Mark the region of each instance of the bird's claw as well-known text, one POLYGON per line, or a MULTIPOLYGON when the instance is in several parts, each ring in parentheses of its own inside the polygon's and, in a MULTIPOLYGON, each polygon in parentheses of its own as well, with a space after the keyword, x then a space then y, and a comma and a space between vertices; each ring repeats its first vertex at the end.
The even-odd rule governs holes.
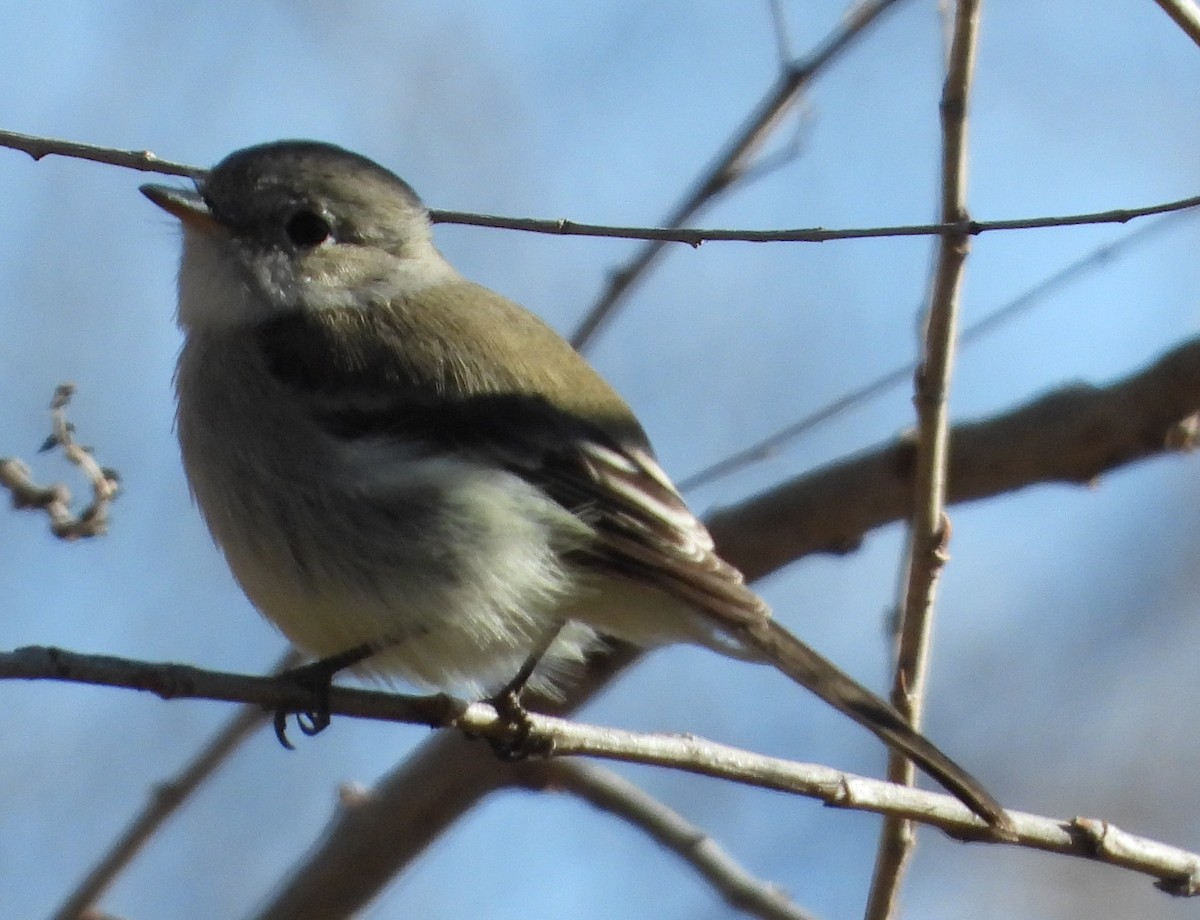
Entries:
POLYGON ((521 701, 521 690, 510 685, 490 700, 498 715, 509 727, 511 733, 505 738, 489 737, 487 742, 497 757, 507 762, 518 762, 533 756, 543 756, 549 754, 552 746, 548 741, 532 738, 533 725, 530 714, 521 701))
POLYGON ((307 708, 281 707, 274 712, 273 726, 277 740, 287 751, 296 749, 287 736, 287 723, 289 715, 295 715, 297 724, 303 734, 312 737, 324 731, 331 723, 331 715, 329 709, 329 696, 333 677, 345 664, 343 655, 328 659, 324 659, 289 670, 280 675, 280 679, 287 680, 309 695, 314 704, 307 708))

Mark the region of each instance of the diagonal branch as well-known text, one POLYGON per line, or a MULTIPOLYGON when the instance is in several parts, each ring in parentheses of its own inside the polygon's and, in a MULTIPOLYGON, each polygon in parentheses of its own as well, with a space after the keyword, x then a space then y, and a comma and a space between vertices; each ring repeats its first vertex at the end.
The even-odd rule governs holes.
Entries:
POLYGON ((1200 9, 1193 0, 1155 0, 1160 7, 1196 44, 1200 46, 1200 9))
MULTIPOLYGON (((156 785, 143 810, 131 822, 54 914, 52 920, 76 920, 95 904, 113 882, 158 830, 225 761, 242 742, 268 721, 270 714, 260 706, 243 706, 176 777, 156 785)), ((273 673, 278 674, 298 664, 301 659, 297 652, 288 651, 276 665, 273 673)))
MULTIPOLYGON (((666 228, 680 227, 703 206, 726 189, 742 175, 756 153, 814 77, 833 61, 884 12, 897 0, 862 0, 846 16, 841 26, 805 61, 787 69, 707 169, 664 220, 666 228)), ((649 270, 661 255, 666 245, 665 240, 649 240, 623 267, 612 273, 608 285, 571 336, 571 345, 583 351, 619 307, 635 282, 649 270)))
MULTIPOLYGON (((956 503, 988 498, 1042 483, 1092 484, 1103 474, 1143 459, 1196 448, 1200 407, 1200 340, 1200 336, 1182 343, 1146 367, 1105 386, 1075 384, 1054 390, 1000 416, 956 425, 951 433, 948 499, 956 503)), ((846 553, 854 550, 869 531, 905 518, 911 510, 914 444, 908 435, 809 472, 711 516, 707 521, 722 554, 752 579, 761 578, 798 559, 814 553, 846 553)))
MULTIPOLYGON (((457 736, 443 736, 425 745, 384 779, 357 808, 337 815, 326 835, 255 917, 255 920, 333 920, 357 915, 397 873, 396 851, 405 850, 408 862, 488 794, 523 782, 513 776, 512 765, 504 765, 457 736)), ((1098 861, 1153 876, 1162 890, 1181 896, 1196 895, 1200 882, 1200 855, 1144 838, 1129 835, 1110 824, 1094 819, 1059 820, 1018 812, 1009 812, 1014 827, 1011 844, 1098 861)), ((911 803, 937 801, 938 810, 920 812, 923 819, 956 837, 977 841, 980 825, 955 798, 857 777, 848 786, 826 787, 828 805, 866 804, 864 797, 883 790, 911 803), (967 828, 948 821, 951 812, 972 823, 967 828)))
POLYGON ((588 762, 554 760, 542 762, 526 761, 513 770, 518 786, 536 791, 565 791, 633 825, 688 864, 711 884, 732 908, 765 920, 813 920, 812 915, 798 908, 782 890, 753 877, 704 832, 675 811, 612 771, 588 762))

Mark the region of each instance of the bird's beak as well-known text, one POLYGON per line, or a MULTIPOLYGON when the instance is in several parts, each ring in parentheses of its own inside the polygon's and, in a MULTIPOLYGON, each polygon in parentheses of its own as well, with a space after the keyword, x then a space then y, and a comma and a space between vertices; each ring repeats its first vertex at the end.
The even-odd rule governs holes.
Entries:
POLYGON ((194 191, 153 184, 141 185, 140 190, 149 200, 181 221, 187 229, 193 229, 205 232, 212 232, 218 229, 219 224, 200 194, 194 191))

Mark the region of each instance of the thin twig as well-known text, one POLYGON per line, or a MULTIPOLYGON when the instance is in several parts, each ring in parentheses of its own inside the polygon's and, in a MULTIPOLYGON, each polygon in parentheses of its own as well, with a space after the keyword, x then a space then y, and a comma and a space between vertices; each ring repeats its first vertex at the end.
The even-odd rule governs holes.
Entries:
MULTIPOLYGON (((824 242, 845 240, 965 234, 973 237, 989 232, 1066 227, 1128 222, 1136 219, 1200 207, 1200 195, 1142 206, 1050 216, 844 228, 724 229, 689 228, 677 226, 645 227, 594 224, 565 219, 527 218, 435 209, 429 209, 434 223, 447 223, 557 235, 586 236, 648 241, 656 243, 681 243, 696 248, 706 242, 824 242)), ((198 178, 208 173, 204 168, 162 160, 147 151, 127 151, 0 131, 0 146, 29 152, 37 158, 54 153, 138 170, 198 178)), ((644 271, 636 258, 614 274, 619 277, 644 271)), ((758 174, 758 162, 741 166, 738 178, 758 174)), ((633 277, 618 294, 623 295, 633 277)))
POLYGON ((515 771, 516 783, 538 792, 563 790, 638 828, 665 848, 675 854, 709 882, 732 908, 766 920, 813 920, 812 915, 800 909, 779 887, 756 878, 724 851, 714 839, 677 812, 609 769, 583 761, 550 760, 541 762, 525 761, 515 771))
MULTIPOLYGON (((910 519, 908 556, 892 703, 919 730, 926 689, 929 650, 939 576, 946 561, 950 529, 946 510, 949 446, 948 398, 957 330, 961 283, 970 240, 968 234, 946 234, 941 237, 925 333, 922 362, 914 380, 917 423, 913 511, 910 519)), ((978 26, 978 0, 958 0, 945 81, 939 106, 943 133, 941 220, 946 223, 966 222, 967 118, 978 26)), ((914 828, 907 819, 891 815, 883 824, 866 912, 867 920, 886 920, 893 915, 901 882, 915 842, 914 828)), ((915 782, 915 768, 905 756, 889 751, 887 776, 894 782, 909 786, 915 782)))
MULTIPOLYGON (((53 916, 53 920, 78 920, 92 907, 156 832, 181 808, 201 784, 211 776, 243 742, 271 717, 261 706, 247 705, 240 709, 175 777, 156 786, 142 810, 130 823, 74 891, 70 893, 53 916)), ((298 664, 302 658, 295 652, 289 650, 273 668, 273 674, 278 674, 298 664)))
POLYGON ((1156 0, 1161 9, 1198 45, 1200 45, 1200 8, 1191 0, 1156 0))
POLYGON ((103 535, 107 530, 109 509, 119 492, 119 475, 110 468, 100 466, 95 460, 90 449, 79 445, 74 438, 74 426, 67 420, 66 409, 75 390, 72 384, 61 384, 56 389, 51 403, 52 433, 43 445, 42 450, 58 447, 69 461, 81 470, 91 485, 92 500, 78 515, 71 513, 71 492, 63 483, 42 487, 34 482, 28 465, 16 458, 0 458, 0 486, 9 491, 14 509, 43 511, 49 520, 51 532, 58 538, 69 541, 103 535))
MULTIPOLYGON (((740 178, 756 153, 792 107, 806 86, 882 13, 898 0, 862 0, 848 15, 840 27, 805 61, 787 69, 690 190, 668 215, 664 223, 667 228, 679 227, 702 207, 740 178)), ((574 332, 570 342, 583 351, 621 304, 635 282, 644 275, 662 253, 665 245, 664 238, 648 236, 648 241, 624 266, 612 273, 605 289, 574 332)))
POLYGON ((123 150, 81 143, 35 136, 0 129, 0 146, 25 152, 36 161, 48 156, 56 155, 102 163, 141 171, 195 178, 202 177, 207 170, 185 164, 162 160, 149 150, 123 150))
POLYGON ((653 228, 589 224, 563 219, 515 218, 467 212, 430 210, 434 222, 463 224, 557 235, 590 236, 647 240, 659 243, 677 242, 697 247, 706 242, 824 242, 842 240, 924 236, 977 236, 988 232, 1053 228, 1128 222, 1140 218, 1200 207, 1200 195, 1144 206, 1060 215, 982 221, 969 219, 931 223, 835 229, 817 227, 769 230, 737 229, 653 228))
POLYGON ((794 56, 791 50, 788 33, 786 16, 782 7, 782 0, 767 0, 766 4, 770 15, 772 30, 774 34, 779 65, 783 68, 794 56))

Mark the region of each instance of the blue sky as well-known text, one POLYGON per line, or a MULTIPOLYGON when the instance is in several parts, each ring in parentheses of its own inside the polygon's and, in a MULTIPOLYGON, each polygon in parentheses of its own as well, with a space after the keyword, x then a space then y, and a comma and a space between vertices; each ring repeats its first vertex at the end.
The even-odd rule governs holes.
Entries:
MULTIPOLYGON (((626 224, 656 224, 774 81, 779 62, 767 4, 758 2, 211 3, 187 8, 147 2, 0 3, 0 128, 134 149, 205 166, 246 143, 309 136, 355 148, 397 171, 434 207, 626 224)), ((934 737, 1015 807, 1058 815, 1093 814, 1190 849, 1200 848, 1200 797, 1177 778, 1194 773, 1197 617, 1197 459, 1161 459, 1105 477, 1093 488, 1041 487, 958 511, 940 606, 928 724, 934 737)), ((171 430, 176 230, 135 191, 145 176, 97 164, 0 152, 0 453, 30 457, 48 432, 44 406, 60 380, 80 386, 71 418, 127 486, 106 539, 64 546, 32 515, 0 514, 0 648, 32 644, 253 672, 269 666, 284 645, 238 593, 189 503, 171 430)), ((669 472, 681 478, 913 356, 933 250, 927 239, 802 244, 713 244, 672 250, 589 353, 641 415, 669 472)), ((1149 0, 985 2, 971 125, 970 208, 981 219, 1088 211, 1182 198, 1200 192, 1200 124, 1194 116, 1200 53, 1149 0)), ((141 803, 230 713, 219 704, 161 702, 114 690, 0 684, 7 750, 0 764, 0 901, 11 916, 45 916, 141 803)), ((936 201, 941 40, 935 2, 909 0, 887 15, 812 91, 772 147, 799 146, 787 164, 719 199, 697 225, 766 228, 927 222, 936 201)), ((340 782, 372 783, 427 732, 346 721, 290 754, 265 735, 251 742, 130 868, 103 906, 117 916, 198 918, 246 916, 329 821, 340 782)), ((510 794, 486 802, 366 911, 367 918, 494 916, 609 916, 716 917, 729 913, 700 882, 632 830, 564 798, 510 794)), ((1078 282, 959 356, 952 402, 955 418, 983 416, 1070 381, 1102 382, 1133 370, 1197 329, 1198 229, 1189 218, 1078 282)), ((767 672, 693 649, 659 651, 586 713, 591 721, 685 732, 863 772, 880 771, 885 756, 874 739, 767 672)), ((751 869, 824 917, 858 916, 871 870, 876 818, 830 812, 806 801, 643 768, 622 770, 710 832, 751 869)), ((925 833, 904 902, 912 917, 972 917, 1181 916, 1184 909, 1135 876, 1055 858, 959 845, 925 833)), ((809 558, 760 586, 784 622, 874 688, 887 686, 888 649, 880 623, 894 596, 902 537, 893 526, 846 558, 809 558)), ((569 331, 634 244, 440 226, 438 244, 460 269, 569 331)), ((1126 230, 1108 226, 988 235, 975 240, 963 292, 967 323, 1126 230)), ((754 468, 693 495, 698 510, 730 504, 789 476, 892 437, 913 423, 909 395, 901 390, 841 417, 754 468)), ((843 3, 783 2, 789 44, 799 56, 838 22, 843 3)), ((42 477, 70 475, 56 458, 41 458, 42 477)))

